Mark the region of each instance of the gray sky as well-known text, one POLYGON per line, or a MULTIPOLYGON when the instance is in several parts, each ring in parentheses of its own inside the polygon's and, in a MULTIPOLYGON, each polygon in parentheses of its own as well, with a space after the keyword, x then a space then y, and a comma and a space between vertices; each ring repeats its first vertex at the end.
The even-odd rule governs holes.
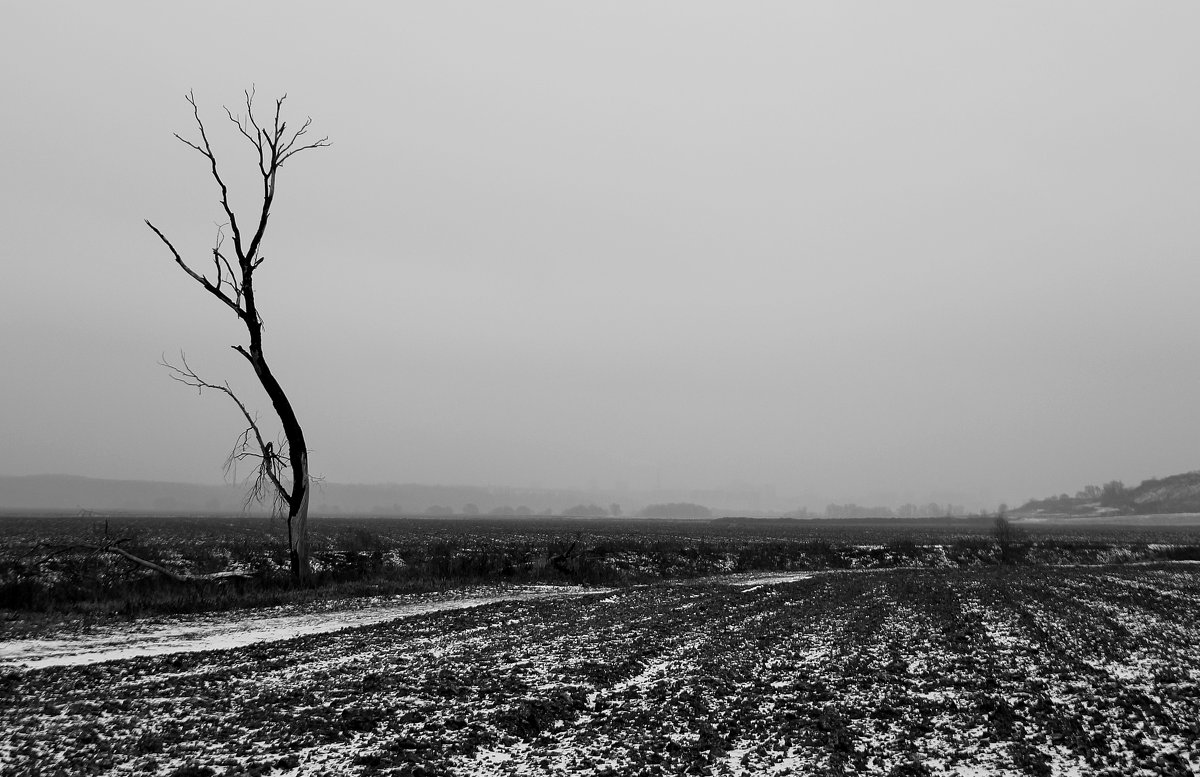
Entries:
MULTIPOLYGON (((571 486, 584 484, 702 488, 772 483, 781 493, 866 501, 956 490, 994 505, 1119 477, 1128 482, 1200 467, 1200 219, 1200 6, 1190 3, 685 3, 162 4, 12 3, 0 25, 3 263, 0 291, 0 474, 60 473, 213 482, 238 426, 236 410, 217 396, 200 399, 169 380, 157 359, 182 351, 207 378, 229 378, 251 403, 268 408, 230 344, 243 341, 235 320, 177 269, 141 219, 150 218, 201 264, 220 216, 202 158, 170 137, 194 132, 183 93, 193 88, 229 176, 242 185, 252 162, 220 111, 253 82, 263 100, 287 90, 292 117, 309 116, 334 147, 296 157, 284 170, 259 280, 268 354, 307 427, 315 470, 332 480, 571 486)), ((234 205, 255 206, 251 186, 235 189, 234 205)))

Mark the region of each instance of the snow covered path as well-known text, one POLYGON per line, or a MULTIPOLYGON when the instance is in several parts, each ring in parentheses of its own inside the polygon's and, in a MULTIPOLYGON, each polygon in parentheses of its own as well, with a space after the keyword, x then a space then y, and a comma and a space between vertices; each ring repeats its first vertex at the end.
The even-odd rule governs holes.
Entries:
MULTIPOLYGON (((46 638, 0 640, 0 669, 34 669, 51 666, 82 665, 136 657, 232 648, 342 630, 435 612, 464 609, 502 602, 575 597, 607 593, 611 590, 573 586, 530 585, 473 589, 432 594, 340 599, 324 603, 166 618, 146 619, 97 627, 87 632, 46 638)), ((739 587, 760 587, 806 579, 813 573, 768 573, 764 574, 738 574, 704 580, 739 587)))
POLYGON ((250 611, 223 612, 172 618, 149 619, 102 626, 88 632, 54 637, 0 641, 0 669, 35 669, 49 666, 82 665, 136 657, 232 648, 369 625, 434 612, 465 609, 500 602, 573 597, 604 593, 609 589, 546 585, 501 587, 431 594, 345 599, 313 605, 277 607, 250 611))

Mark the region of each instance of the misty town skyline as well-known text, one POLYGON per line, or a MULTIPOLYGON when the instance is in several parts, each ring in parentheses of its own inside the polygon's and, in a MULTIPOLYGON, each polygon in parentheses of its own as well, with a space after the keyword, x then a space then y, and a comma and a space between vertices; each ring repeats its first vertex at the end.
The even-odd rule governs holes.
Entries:
POLYGON ((271 360, 303 420, 314 473, 333 483, 418 483, 684 494, 744 490, 786 507, 953 502, 974 511, 1118 479, 1128 483, 1200 468, 1200 260, 1200 137, 1198 7, 1185 3, 968 6, 940 1, 860 13, 846 5, 698 3, 641 5, 413 4, 345 10, 298 2, 281 24, 271 5, 239 7, 237 26, 215 11, 180 24, 173 10, 154 5, 12 6, 0 36, 3 99, 5 280, 0 286, 0 473, 214 484, 241 425, 228 403, 174 384, 158 362, 183 352, 202 373, 229 383, 265 417, 270 406, 234 351, 238 324, 183 276, 142 221, 150 218, 200 262, 211 248, 221 211, 202 161, 171 136, 195 128, 184 95, 192 89, 229 175, 234 203, 253 207, 253 165, 223 116, 252 84, 265 99, 279 94, 334 145, 283 170, 259 283, 271 360), (213 40, 239 57, 212 57, 213 40))

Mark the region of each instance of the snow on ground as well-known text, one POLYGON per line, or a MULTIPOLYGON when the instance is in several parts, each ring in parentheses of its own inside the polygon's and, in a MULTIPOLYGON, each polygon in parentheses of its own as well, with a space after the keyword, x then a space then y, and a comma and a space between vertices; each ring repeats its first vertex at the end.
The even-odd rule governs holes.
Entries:
POLYGON ((810 572, 801 572, 799 573, 776 573, 732 575, 727 577, 723 582, 729 585, 745 588, 747 592, 763 587, 795 582, 811 578, 814 573, 810 572))
MULTIPOLYGON (((602 594, 608 590, 572 586, 528 585, 429 595, 408 595, 351 599, 323 603, 319 608, 291 606, 244 612, 225 612, 169 618, 147 619, 129 623, 110 624, 80 633, 52 637, 0 641, 0 669, 33 669, 51 666, 87 664, 146 656, 242 647, 263 642, 275 642, 309 634, 316 634, 369 625, 431 612, 475 607, 496 602, 602 594)), ((752 591, 759 587, 778 585, 810 578, 813 572, 727 575, 710 580, 752 591)))
POLYGON ((223 651, 16 671, 0 679, 0 773, 22 775, 43 772, 242 774, 637 775, 801 775, 833 773, 891 775, 1179 775, 1200 773, 1200 655, 1200 579, 1178 570, 1027 569, 924 570, 818 575, 784 582, 726 585, 711 581, 625 588, 595 596, 525 598, 423 613, 360 628, 223 651))
POLYGON ((463 596, 462 592, 431 596, 402 595, 328 603, 318 611, 279 607, 263 611, 212 614, 110 625, 89 633, 58 637, 0 641, 0 669, 15 668, 31 669, 64 665, 77 665, 139 657, 232 648, 369 625, 434 612, 476 607, 497 602, 601 594, 603 589, 589 589, 576 586, 520 586, 479 592, 463 596))

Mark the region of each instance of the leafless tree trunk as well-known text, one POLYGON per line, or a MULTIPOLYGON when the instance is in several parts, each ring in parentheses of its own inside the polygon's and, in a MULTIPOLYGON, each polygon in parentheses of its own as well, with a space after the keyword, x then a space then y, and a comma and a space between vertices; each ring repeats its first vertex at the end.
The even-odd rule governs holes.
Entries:
POLYGON ((292 404, 271 369, 263 352, 263 323, 256 304, 254 274, 264 261, 261 249, 275 195, 277 175, 283 164, 301 151, 329 146, 328 139, 304 140, 312 120, 307 118, 298 130, 289 131, 281 115, 286 95, 274 101, 273 120, 263 124, 254 113, 254 92, 245 92, 245 115, 236 115, 226 107, 227 117, 255 150, 262 185, 261 206, 248 228, 239 221, 230 204, 228 191, 192 93, 187 94, 199 133, 198 141, 189 141, 176 133, 175 137, 204 157, 220 193, 220 204, 233 242, 232 256, 225 247, 224 228, 219 229, 215 245, 211 250, 213 267, 210 274, 199 273, 186 262, 171 241, 149 219, 145 222, 170 251, 176 262, 198 285, 233 311, 246 327, 249 343, 231 346, 250 363, 274 410, 282 428, 284 443, 277 448, 263 437, 255 419, 227 384, 214 384, 201 379, 184 361, 180 366, 168 365, 174 378, 201 391, 211 389, 225 393, 238 405, 248 425, 230 456, 229 463, 250 457, 259 461, 250 499, 269 495, 287 514, 288 542, 293 577, 306 581, 310 573, 307 527, 311 485, 306 441, 292 404))

